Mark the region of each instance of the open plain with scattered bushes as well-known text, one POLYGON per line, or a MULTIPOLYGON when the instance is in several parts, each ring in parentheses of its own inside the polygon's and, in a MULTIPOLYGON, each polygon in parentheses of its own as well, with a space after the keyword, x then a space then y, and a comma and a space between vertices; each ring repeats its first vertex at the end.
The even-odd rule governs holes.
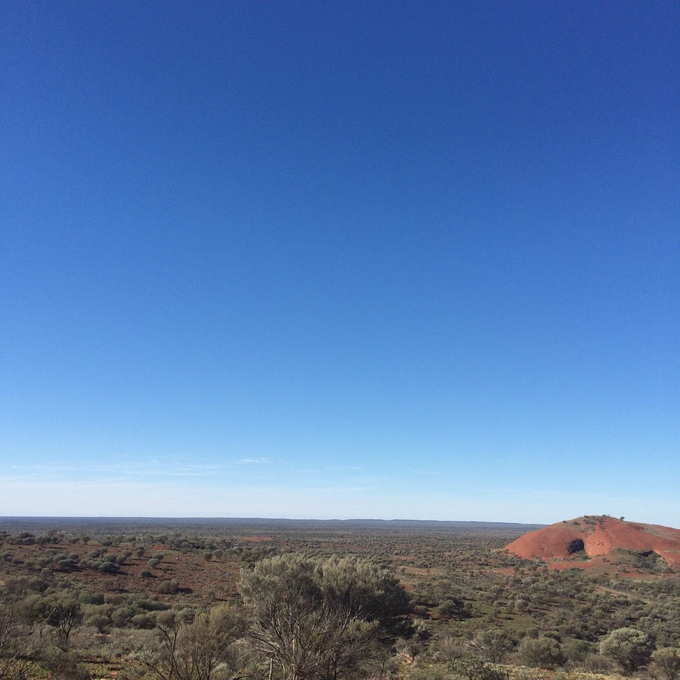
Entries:
POLYGON ((496 523, 343 521, 0 518, 0 680, 27 678, 152 680, 338 680, 358 678, 408 678, 412 680, 519 680, 617 675, 676 680, 680 673, 680 572, 657 555, 620 549, 594 569, 582 568, 589 557, 576 553, 571 564, 550 570, 544 561, 522 559, 503 548, 539 526, 496 523))

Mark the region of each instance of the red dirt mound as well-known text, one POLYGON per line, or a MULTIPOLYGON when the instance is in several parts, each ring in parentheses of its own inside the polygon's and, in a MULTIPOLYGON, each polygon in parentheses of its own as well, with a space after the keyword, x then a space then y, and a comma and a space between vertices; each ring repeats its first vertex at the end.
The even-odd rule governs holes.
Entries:
POLYGON ((554 524, 522 536, 508 545, 506 549, 517 556, 527 559, 540 558, 547 561, 564 560, 584 553, 589 557, 609 554, 618 549, 634 551, 640 553, 655 553, 664 559, 671 566, 680 568, 680 530, 661 526, 629 522, 606 516, 588 516, 554 524))

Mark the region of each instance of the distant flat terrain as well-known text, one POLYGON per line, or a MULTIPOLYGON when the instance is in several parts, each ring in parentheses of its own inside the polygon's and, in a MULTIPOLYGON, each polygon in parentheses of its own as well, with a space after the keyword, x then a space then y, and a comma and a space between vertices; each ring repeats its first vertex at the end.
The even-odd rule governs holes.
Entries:
POLYGON ((24 531, 55 531, 99 533, 158 532, 189 531, 203 534, 224 533, 241 535, 288 532, 346 532, 377 531, 390 533, 403 531, 507 533, 518 535, 537 530, 546 525, 499 522, 461 521, 355 519, 347 520, 306 520, 275 518, 176 518, 98 517, 0 517, 0 530, 11 532, 24 531))

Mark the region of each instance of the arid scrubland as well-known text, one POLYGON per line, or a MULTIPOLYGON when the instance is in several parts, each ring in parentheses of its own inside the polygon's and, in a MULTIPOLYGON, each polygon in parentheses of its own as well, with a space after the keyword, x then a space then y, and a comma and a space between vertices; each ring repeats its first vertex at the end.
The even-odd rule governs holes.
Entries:
POLYGON ((50 520, 0 519, 0 680, 24 678, 101 678, 181 680, 241 679, 294 680, 338 680, 357 678, 409 678, 413 680, 538 680, 549 677, 574 678, 620 674, 675 680, 680 674, 680 573, 656 555, 620 549, 593 568, 582 569, 588 556, 574 554, 572 568, 549 569, 544 561, 520 559, 502 548, 535 526, 408 522, 306 522, 254 520, 50 520))

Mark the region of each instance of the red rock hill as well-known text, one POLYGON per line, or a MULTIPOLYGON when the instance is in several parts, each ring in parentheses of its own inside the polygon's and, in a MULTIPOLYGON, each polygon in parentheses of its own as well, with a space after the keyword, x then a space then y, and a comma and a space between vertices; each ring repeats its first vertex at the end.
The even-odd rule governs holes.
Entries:
POLYGON ((667 561, 672 567, 680 567, 680 530, 661 526, 630 522, 606 516, 588 516, 554 524, 522 536, 508 545, 506 549, 517 556, 527 559, 541 558, 546 561, 567 559, 583 551, 590 557, 607 555, 617 549, 629 550, 644 553, 655 553, 667 561))

